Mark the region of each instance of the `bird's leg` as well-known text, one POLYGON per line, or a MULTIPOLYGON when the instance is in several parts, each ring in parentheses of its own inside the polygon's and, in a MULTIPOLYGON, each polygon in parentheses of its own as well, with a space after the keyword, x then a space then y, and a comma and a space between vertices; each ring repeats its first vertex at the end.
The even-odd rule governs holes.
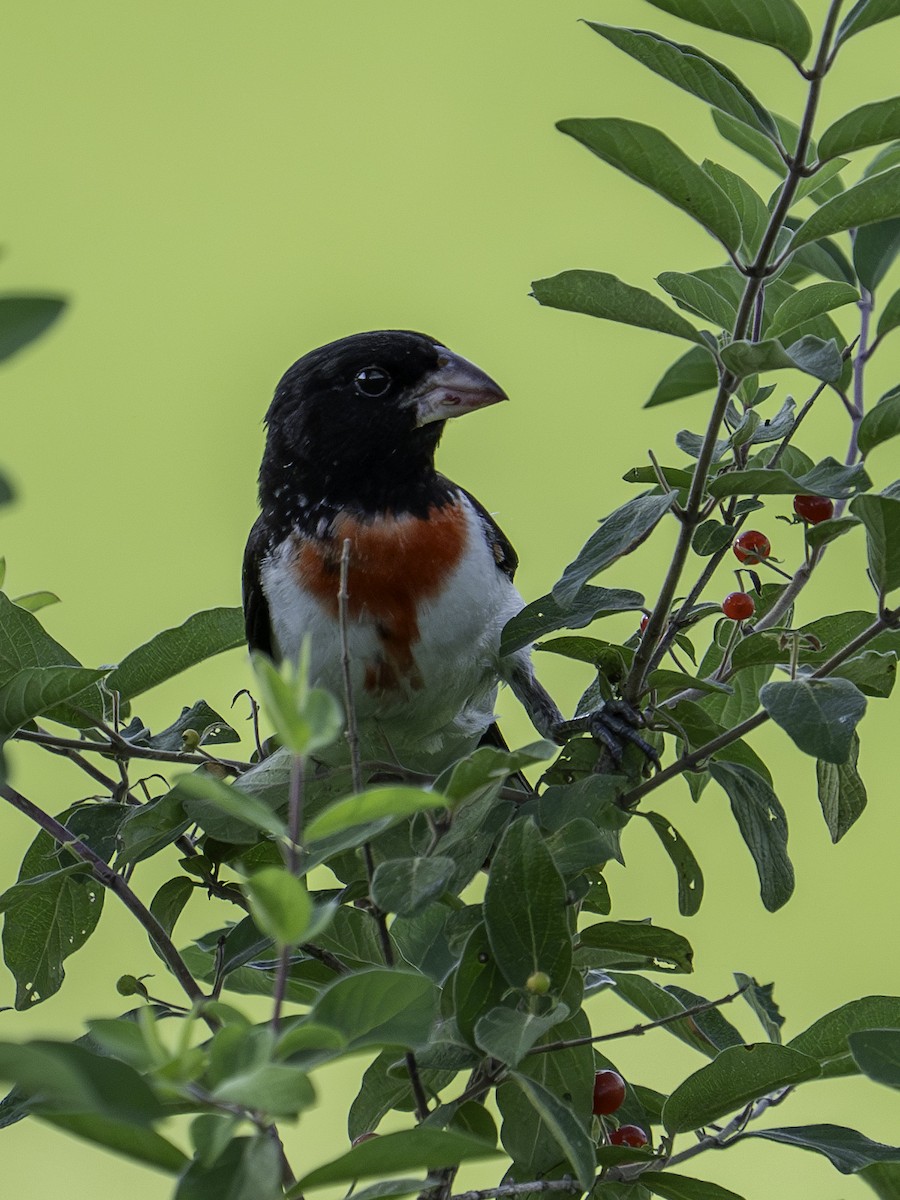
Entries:
POLYGON ((522 704, 539 733, 561 745, 577 734, 587 732, 608 752, 616 768, 620 765, 626 744, 634 744, 658 770, 660 765, 658 751, 637 732, 645 724, 640 714, 629 702, 611 698, 591 712, 567 721, 550 695, 537 679, 527 653, 520 652, 508 676, 510 687, 522 704))

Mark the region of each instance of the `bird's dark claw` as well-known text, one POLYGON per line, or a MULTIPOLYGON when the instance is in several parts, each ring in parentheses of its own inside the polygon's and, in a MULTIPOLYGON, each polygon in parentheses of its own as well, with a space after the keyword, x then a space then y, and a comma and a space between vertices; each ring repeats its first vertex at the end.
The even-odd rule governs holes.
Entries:
POLYGON ((659 771, 660 761, 658 752, 638 731, 644 724, 641 714, 628 701, 614 699, 605 702, 603 707, 590 714, 588 728, 593 738, 608 750, 616 766, 620 765, 627 744, 635 745, 652 765, 659 771))

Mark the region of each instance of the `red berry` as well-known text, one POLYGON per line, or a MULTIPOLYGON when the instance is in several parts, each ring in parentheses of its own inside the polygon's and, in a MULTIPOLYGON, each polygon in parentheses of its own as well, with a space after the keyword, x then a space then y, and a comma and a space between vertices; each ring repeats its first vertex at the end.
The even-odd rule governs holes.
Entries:
POLYGON ((805 495, 798 495, 794 497, 793 504, 794 511, 801 519, 810 524, 817 524, 829 519, 834 515, 834 504, 832 500, 824 497, 805 495))
POLYGON ((624 1102, 626 1094, 626 1089, 624 1081, 618 1073, 612 1070, 602 1070, 595 1073, 593 1092, 593 1113, 598 1116, 611 1114, 618 1110, 624 1102))
POLYGON ((648 1137, 644 1130, 638 1126, 631 1124, 625 1124, 614 1130, 609 1135, 609 1142, 613 1145, 623 1145, 635 1148, 644 1148, 648 1143, 648 1137))
POLYGON ((642 617, 640 622, 639 631, 642 635, 645 630, 649 621, 649 616, 645 614, 642 617))
POLYGON ((733 544, 733 552, 741 563, 756 564, 768 558, 771 552, 771 546, 768 538, 759 531, 750 530, 742 533, 736 538, 733 544))
POLYGON ((742 621, 752 616, 755 610, 755 604, 751 596, 744 592, 734 592, 725 597, 721 606, 724 615, 733 621, 742 621))

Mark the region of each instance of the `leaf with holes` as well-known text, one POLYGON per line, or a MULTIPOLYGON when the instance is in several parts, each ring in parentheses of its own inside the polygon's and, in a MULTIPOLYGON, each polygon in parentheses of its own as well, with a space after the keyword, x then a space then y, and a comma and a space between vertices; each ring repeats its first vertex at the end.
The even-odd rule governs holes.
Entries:
POLYGON ((675 868, 678 880, 678 896, 679 912, 685 916, 694 915, 698 910, 702 901, 704 886, 704 880, 700 866, 686 841, 666 817, 656 812, 645 812, 640 814, 646 818, 654 830, 675 868))

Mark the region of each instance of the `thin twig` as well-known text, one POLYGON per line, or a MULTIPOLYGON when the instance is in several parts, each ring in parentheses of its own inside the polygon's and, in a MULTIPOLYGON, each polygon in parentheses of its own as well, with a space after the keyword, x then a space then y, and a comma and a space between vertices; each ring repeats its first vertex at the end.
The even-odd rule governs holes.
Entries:
MULTIPOLYGON (((348 585, 351 548, 351 539, 344 539, 342 546, 338 600, 339 630, 341 653, 341 663, 347 726, 347 740, 349 749, 353 793, 362 791, 362 777, 359 736, 353 691, 349 635, 349 590, 348 585)), ((363 852, 368 884, 370 911, 375 920, 385 964, 391 968, 395 962, 395 957, 385 914, 371 897, 375 866, 370 843, 364 843, 363 852)), ((405 1061, 415 1103, 417 1120, 424 1121, 429 1113, 429 1106, 416 1059, 412 1052, 405 1052, 405 1061)))
MULTIPOLYGON (((59 844, 90 867, 92 873, 99 883, 116 894, 142 926, 193 1004, 202 1004, 206 997, 197 984, 163 926, 129 887, 125 880, 86 844, 63 825, 9 785, 0 783, 0 796, 44 830, 59 844)), ((204 1015, 207 1024, 214 1032, 218 1027, 218 1022, 204 1015)))
POLYGON ((749 982, 737 990, 717 1000, 707 1001, 647 1023, 640 1023, 626 1029, 604 1034, 554 1042, 535 1047, 529 1052, 529 1056, 634 1036, 640 1036, 654 1029, 719 1008, 733 1001, 744 993, 749 986, 749 982))
POLYGON ((348 538, 343 541, 340 565, 340 584, 338 596, 339 629, 341 649, 341 666, 343 682, 347 725, 347 741, 349 747, 353 790, 356 794, 362 790, 362 776, 360 762, 360 746, 353 692, 349 643, 349 595, 348 586, 351 540, 348 538))
MULTIPOLYGON (((305 771, 305 756, 298 754, 292 756, 289 789, 288 844, 287 853, 287 868, 292 875, 298 876, 300 867, 300 844, 303 814, 305 771)), ((271 1029, 277 1035, 280 1025, 282 1009, 286 993, 292 955, 292 947, 288 944, 281 947, 273 995, 273 1011, 271 1021, 271 1029)))
MULTIPOLYGON (((208 754, 161 750, 150 747, 139 746, 120 737, 115 741, 95 741, 91 739, 77 739, 56 736, 43 730, 33 731, 21 729, 10 735, 12 739, 24 742, 29 742, 53 749, 65 750, 70 749, 85 753, 99 753, 109 757, 129 759, 141 759, 185 765, 208 765, 211 759, 208 754)), ((251 767, 250 763, 221 758, 213 758, 216 764, 235 774, 241 774, 251 767)))

